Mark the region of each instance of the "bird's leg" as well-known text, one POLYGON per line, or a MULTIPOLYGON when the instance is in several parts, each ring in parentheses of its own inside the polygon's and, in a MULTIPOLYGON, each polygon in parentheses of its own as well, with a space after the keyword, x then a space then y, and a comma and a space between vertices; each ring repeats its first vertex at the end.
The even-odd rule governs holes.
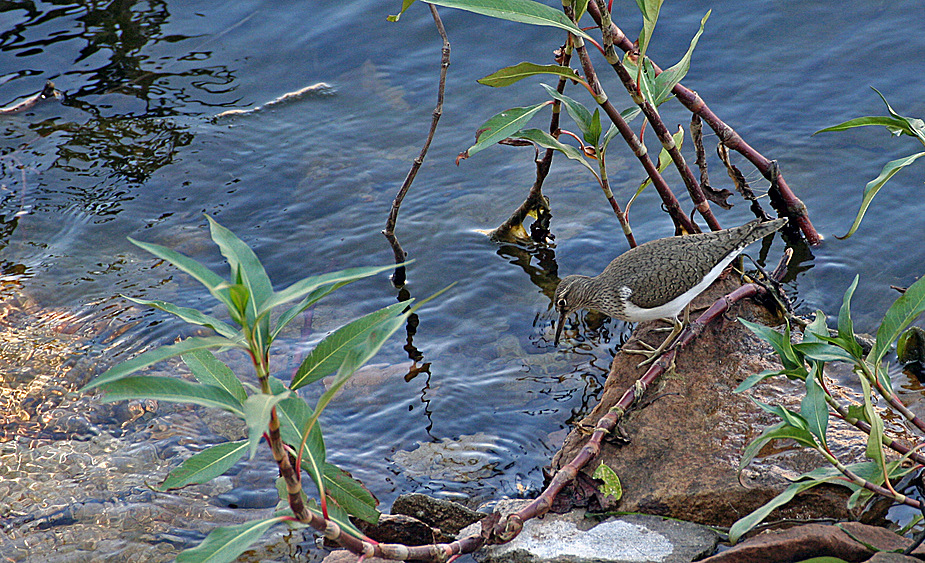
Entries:
POLYGON ((682 324, 675 316, 669 319, 673 324, 671 332, 668 336, 656 349, 643 342, 639 342, 648 349, 643 350, 639 349, 620 349, 627 354, 638 354, 646 356, 648 358, 636 366, 641 367, 653 362, 672 344, 674 340, 683 329, 686 324, 689 324, 689 310, 686 306, 685 311, 685 324, 682 324))

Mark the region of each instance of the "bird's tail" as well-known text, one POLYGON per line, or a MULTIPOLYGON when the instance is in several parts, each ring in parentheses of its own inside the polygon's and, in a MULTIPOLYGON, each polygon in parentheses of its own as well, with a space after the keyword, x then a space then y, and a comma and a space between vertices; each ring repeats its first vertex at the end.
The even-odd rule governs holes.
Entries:
POLYGON ((738 228, 748 232, 743 241, 743 246, 746 246, 782 228, 789 220, 785 217, 763 222, 759 219, 750 222, 738 228))

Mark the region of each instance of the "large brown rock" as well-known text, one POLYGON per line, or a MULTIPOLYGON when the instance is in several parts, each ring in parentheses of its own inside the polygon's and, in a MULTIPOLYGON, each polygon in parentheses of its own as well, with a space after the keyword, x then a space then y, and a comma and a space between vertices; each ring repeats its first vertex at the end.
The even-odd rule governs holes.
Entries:
MULTIPOLYGON (((735 319, 739 317, 773 326, 782 322, 750 299, 734 305, 725 317, 707 327, 703 334, 679 354, 674 371, 664 375, 644 396, 643 406, 630 411, 620 426, 632 442, 624 445, 606 443, 600 456, 582 470, 589 476, 602 461, 615 470, 623 483, 623 497, 617 506, 596 506, 601 497, 588 498, 594 487, 574 486, 557 499, 558 509, 579 505, 668 516, 709 525, 728 526, 774 497, 796 476, 826 464, 819 454, 792 444, 772 442, 742 474, 742 484, 737 478, 737 470, 743 449, 767 427, 780 421, 755 405, 749 397, 798 411, 804 388, 802 383, 775 376, 742 395, 732 391, 748 376, 766 369, 779 369, 775 354, 735 319)), ((620 354, 615 357, 598 406, 569 434, 553 461, 554 471, 572 459, 587 440, 587 432, 646 370, 636 368, 641 356, 620 354)), ((770 519, 828 517, 847 518, 845 489, 832 486, 815 487, 773 514, 770 519)), ((864 438, 845 425, 832 424, 830 444, 845 464, 863 460, 864 438)), ((717 299, 740 285, 733 275, 718 280, 704 295, 695 300, 693 318, 717 299)), ((665 333, 651 333, 658 323, 641 324, 625 347, 636 348, 637 337, 656 345, 665 333)))

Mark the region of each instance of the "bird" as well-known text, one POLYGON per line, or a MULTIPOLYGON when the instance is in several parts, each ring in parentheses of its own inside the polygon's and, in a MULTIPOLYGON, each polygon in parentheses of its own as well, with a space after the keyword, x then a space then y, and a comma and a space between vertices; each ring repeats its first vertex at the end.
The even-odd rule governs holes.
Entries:
POLYGON ((623 350, 628 353, 635 353, 650 356, 640 366, 656 359, 682 330, 684 325, 678 320, 679 313, 687 308, 690 302, 714 282, 725 268, 750 244, 782 228, 787 222, 787 217, 763 222, 758 219, 737 227, 710 232, 656 239, 631 249, 617 257, 597 276, 569 275, 562 279, 556 288, 554 302, 558 318, 553 345, 558 345, 566 318, 573 312, 580 309, 593 309, 613 318, 629 322, 639 322, 664 319, 672 323, 671 333, 658 348, 646 350, 623 350))

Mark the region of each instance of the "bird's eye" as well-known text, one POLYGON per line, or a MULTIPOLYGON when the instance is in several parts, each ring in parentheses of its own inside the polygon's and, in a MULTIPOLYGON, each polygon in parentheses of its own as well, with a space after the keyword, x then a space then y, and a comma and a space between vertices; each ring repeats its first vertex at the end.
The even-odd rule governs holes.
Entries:
POLYGON ((567 304, 566 299, 564 298, 560 298, 556 303, 557 307, 561 308, 565 308, 567 304))

